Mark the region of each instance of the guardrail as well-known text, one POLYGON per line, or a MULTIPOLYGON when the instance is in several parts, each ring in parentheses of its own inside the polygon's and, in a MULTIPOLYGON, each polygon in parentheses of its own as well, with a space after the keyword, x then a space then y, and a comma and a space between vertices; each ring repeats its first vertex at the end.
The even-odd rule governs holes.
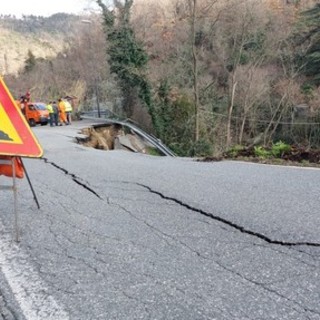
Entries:
POLYGON ((121 125, 127 127, 137 134, 141 136, 166 156, 176 157, 175 153, 162 143, 161 140, 147 133, 138 127, 126 121, 116 120, 104 118, 100 118, 92 117, 84 115, 81 115, 80 118, 84 119, 93 120, 102 124, 114 124, 121 125))

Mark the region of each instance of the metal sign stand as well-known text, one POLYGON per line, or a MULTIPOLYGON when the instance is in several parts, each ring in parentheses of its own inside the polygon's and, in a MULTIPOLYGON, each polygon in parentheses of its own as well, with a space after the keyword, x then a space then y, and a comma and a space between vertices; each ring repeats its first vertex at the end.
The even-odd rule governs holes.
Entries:
MULTIPOLYGON (((12 176, 13 182, 12 186, 6 185, 8 186, 0 186, 0 190, 13 190, 14 200, 14 233, 15 233, 14 237, 16 242, 20 242, 19 222, 17 192, 17 185, 16 181, 17 179, 16 175, 15 162, 15 158, 17 158, 18 157, 13 157, 10 159, 0 159, 0 165, 11 165, 12 167, 12 176)), ((21 157, 20 159, 25 173, 35 201, 37 205, 38 209, 40 209, 40 206, 36 195, 30 180, 29 176, 23 163, 21 157)))
POLYGON ((38 209, 40 209, 40 207, 36 194, 34 190, 30 179, 26 169, 22 160, 22 158, 20 159, 24 170, 24 172, 26 176, 30 187, 35 201, 37 205, 38 209))

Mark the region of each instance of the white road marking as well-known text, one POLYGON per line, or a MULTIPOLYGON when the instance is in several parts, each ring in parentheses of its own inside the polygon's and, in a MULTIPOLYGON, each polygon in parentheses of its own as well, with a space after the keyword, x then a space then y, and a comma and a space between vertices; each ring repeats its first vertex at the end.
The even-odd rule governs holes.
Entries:
POLYGON ((13 242, 11 234, 5 233, 5 229, 2 223, 0 221, 0 269, 4 275, 26 320, 68 320, 69 316, 49 293, 49 291, 44 282, 33 266, 28 261, 28 255, 21 250, 18 245, 13 242))

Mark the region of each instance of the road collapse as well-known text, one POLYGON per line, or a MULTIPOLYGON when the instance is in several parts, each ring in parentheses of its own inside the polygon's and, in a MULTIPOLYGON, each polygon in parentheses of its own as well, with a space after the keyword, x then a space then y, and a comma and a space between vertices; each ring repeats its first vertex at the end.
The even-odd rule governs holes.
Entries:
POLYGON ((131 130, 126 128, 119 124, 104 124, 82 129, 80 135, 76 137, 78 143, 88 147, 91 147, 97 149, 109 151, 110 150, 123 150, 147 154, 154 154, 161 155, 156 148, 143 138, 131 130))
MULTIPOLYGON (((158 156, 165 156, 176 157, 175 153, 162 143, 162 141, 153 135, 147 133, 140 128, 128 121, 117 120, 113 119, 102 119, 94 119, 98 123, 87 128, 82 129, 80 136, 76 137, 77 142, 83 145, 103 150, 124 150, 158 156)), ((81 118, 86 120, 86 116, 81 118)), ((88 119, 94 120, 89 117, 88 119)))

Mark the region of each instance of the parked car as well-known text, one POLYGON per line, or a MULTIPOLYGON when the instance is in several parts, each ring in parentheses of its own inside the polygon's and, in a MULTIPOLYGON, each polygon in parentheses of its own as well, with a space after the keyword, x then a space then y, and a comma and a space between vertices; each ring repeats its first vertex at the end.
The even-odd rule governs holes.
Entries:
POLYGON ((34 126, 38 124, 43 125, 47 125, 49 121, 49 113, 47 109, 45 104, 40 102, 29 102, 23 107, 22 112, 25 116, 30 126, 34 126))

